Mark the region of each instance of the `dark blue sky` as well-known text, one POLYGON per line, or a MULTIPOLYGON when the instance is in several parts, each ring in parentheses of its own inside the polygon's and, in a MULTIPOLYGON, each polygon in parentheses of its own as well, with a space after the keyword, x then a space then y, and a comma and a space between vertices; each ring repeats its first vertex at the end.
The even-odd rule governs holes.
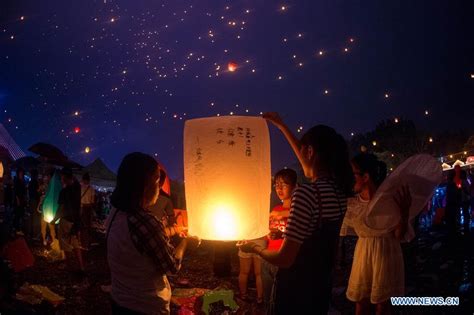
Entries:
MULTIPOLYGON (((380 119, 399 117, 412 119, 421 127, 432 131, 463 127, 473 131, 474 103, 474 48, 473 1, 337 1, 333 0, 275 1, 179 1, 122 0, 78 1, 36 1, 2 0, 0 7, 0 120, 25 151, 33 143, 41 141, 55 144, 74 160, 85 165, 100 156, 114 171, 125 153, 137 150, 157 155, 174 178, 182 178, 182 133, 185 119, 219 115, 257 115, 265 111, 279 111, 295 132, 301 126, 306 129, 318 123, 330 124, 350 139, 350 134, 371 130, 380 119), (237 71, 226 70, 229 62, 237 63, 237 71), (89 154, 83 153, 86 147, 92 148, 89 154)), ((281 135, 272 128, 272 158, 274 170, 292 162, 293 158, 281 135)))

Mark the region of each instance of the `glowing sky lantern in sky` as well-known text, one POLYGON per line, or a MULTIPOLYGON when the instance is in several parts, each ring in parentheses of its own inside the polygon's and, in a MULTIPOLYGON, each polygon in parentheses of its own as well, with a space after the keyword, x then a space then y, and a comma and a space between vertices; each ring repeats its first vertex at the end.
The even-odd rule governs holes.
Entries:
POLYGON ((237 63, 232 61, 228 63, 228 70, 231 72, 233 72, 237 70, 237 63))
POLYGON ((237 116, 222 116, 210 118, 194 119, 186 121, 184 132, 184 155, 185 189, 189 230, 189 235, 195 235, 207 240, 247 240, 254 239, 264 236, 268 233, 268 226, 271 188, 270 145, 268 128, 265 120, 259 117, 237 116))
POLYGON ((74 131, 77 135, 81 130, 80 127, 75 127, 74 130, 74 131))
POLYGON ((50 223, 53 219, 58 209, 58 202, 59 194, 62 188, 60 177, 58 173, 59 172, 55 172, 49 183, 46 193, 42 208, 43 212, 43 217, 44 221, 50 223))

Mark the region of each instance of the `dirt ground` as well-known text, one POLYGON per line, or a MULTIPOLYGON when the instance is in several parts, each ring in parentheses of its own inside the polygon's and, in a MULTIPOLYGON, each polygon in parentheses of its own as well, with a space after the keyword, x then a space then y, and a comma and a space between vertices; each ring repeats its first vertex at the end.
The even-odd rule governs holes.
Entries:
MULTIPOLYGON (((474 314, 473 268, 474 264, 474 235, 460 231, 456 239, 448 240, 443 229, 431 227, 421 227, 416 240, 403 246, 405 256, 406 292, 407 296, 423 296, 460 297, 460 306, 442 307, 437 306, 423 307, 395 307, 393 314, 474 314)), ((18 287, 26 283, 44 285, 65 298, 65 302, 55 308, 44 302, 40 305, 32 306, 17 301, 12 303, 10 309, 1 310, 0 314, 110 314, 110 308, 108 288, 110 278, 105 253, 104 234, 96 232, 95 240, 98 244, 85 253, 87 264, 85 276, 66 271, 64 262, 51 262, 41 255, 45 250, 41 244, 28 242, 35 256, 35 266, 15 275, 14 281, 18 287)), ((229 243, 231 262, 231 272, 229 276, 218 277, 214 274, 213 265, 215 244, 211 242, 203 242, 199 248, 189 253, 183 263, 183 267, 178 276, 171 277, 170 281, 174 289, 182 287, 211 289, 222 288, 231 289, 237 294, 238 259, 235 244, 229 243)), ((350 272, 352 256, 356 239, 347 239, 344 260, 340 259, 334 273, 333 296, 331 314, 354 314, 354 305, 345 298, 345 291, 350 272)), ((236 314, 262 314, 263 310, 254 301, 246 302, 236 299, 240 307, 236 314)), ((214 314, 227 313, 222 305, 214 305, 214 314)), ((255 298, 255 287, 252 277, 249 283, 250 289, 249 294, 255 298)), ((173 304, 172 313, 178 314, 179 307, 173 304)))

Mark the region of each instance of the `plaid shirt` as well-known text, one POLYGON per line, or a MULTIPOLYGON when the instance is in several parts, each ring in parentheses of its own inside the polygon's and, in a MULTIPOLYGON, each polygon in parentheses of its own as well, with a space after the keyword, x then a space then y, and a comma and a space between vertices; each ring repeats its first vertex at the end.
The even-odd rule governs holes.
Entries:
POLYGON ((149 211, 135 211, 127 216, 128 226, 132 242, 140 253, 152 259, 158 271, 162 272, 163 274, 170 273, 176 273, 180 267, 180 262, 175 257, 175 248, 170 244, 169 239, 166 234, 164 225, 154 216, 149 211))

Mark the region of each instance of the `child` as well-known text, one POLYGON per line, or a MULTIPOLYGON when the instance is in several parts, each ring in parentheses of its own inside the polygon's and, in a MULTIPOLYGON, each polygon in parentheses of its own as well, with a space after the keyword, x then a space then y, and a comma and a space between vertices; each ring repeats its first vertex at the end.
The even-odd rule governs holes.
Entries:
MULTIPOLYGON (((283 239, 283 234, 285 231, 289 214, 292 193, 296 186, 297 180, 297 173, 292 169, 282 169, 275 174, 275 182, 274 187, 277 194, 282 203, 273 208, 270 214, 270 233, 267 237, 268 241, 267 250, 278 251, 282 245, 283 239)), ((263 261, 262 270, 262 276, 265 308, 268 310, 271 302, 272 289, 274 281, 278 268, 270 263, 263 261)))

